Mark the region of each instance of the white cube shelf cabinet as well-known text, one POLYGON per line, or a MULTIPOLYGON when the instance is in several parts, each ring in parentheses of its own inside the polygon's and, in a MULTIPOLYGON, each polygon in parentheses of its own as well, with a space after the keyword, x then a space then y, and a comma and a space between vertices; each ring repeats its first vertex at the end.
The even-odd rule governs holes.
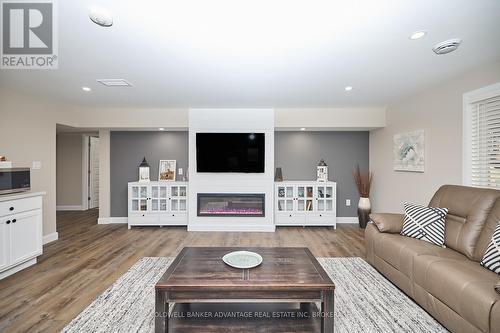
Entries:
POLYGON ((336 228, 336 182, 318 182, 289 181, 285 182, 275 182, 275 224, 278 226, 332 226, 336 228))
POLYGON ((129 229, 133 226, 157 226, 180 225, 187 225, 188 221, 187 211, 188 211, 188 182, 151 182, 134 182, 128 183, 128 225, 129 229))

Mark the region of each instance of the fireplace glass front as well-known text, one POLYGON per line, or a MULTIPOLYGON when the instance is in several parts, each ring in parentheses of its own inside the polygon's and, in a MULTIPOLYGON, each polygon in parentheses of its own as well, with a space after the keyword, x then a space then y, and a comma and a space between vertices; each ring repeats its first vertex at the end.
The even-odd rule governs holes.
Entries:
POLYGON ((216 193, 198 193, 197 198, 197 216, 203 216, 252 217, 265 217, 265 194, 230 194, 226 193, 222 194, 216 193))

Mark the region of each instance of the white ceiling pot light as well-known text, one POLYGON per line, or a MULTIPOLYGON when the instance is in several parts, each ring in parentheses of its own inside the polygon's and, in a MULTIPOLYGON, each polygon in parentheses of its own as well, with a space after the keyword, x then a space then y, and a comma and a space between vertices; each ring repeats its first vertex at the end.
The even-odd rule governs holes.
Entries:
POLYGON ((346 92, 347 90, 348 92, 353 90, 353 87, 351 86, 347 86, 344 88, 346 92))
POLYGON ((420 30, 412 33, 409 37, 410 40, 417 40, 423 38, 427 33, 428 32, 424 30, 420 30))
POLYGON ((447 54, 456 50, 457 50, 460 45, 461 45, 462 41, 462 40, 457 38, 455 39, 450 39, 439 43, 435 45, 432 49, 434 53, 438 55, 442 55, 447 54))
POLYGON ((91 88, 89 87, 84 86, 83 88, 82 86, 82 90, 85 92, 90 92, 91 90, 91 88))
POLYGON ((90 8, 89 12, 89 16, 92 21, 96 24, 103 27, 111 27, 113 24, 113 18, 110 12, 106 9, 101 7, 95 6, 94 6, 90 8))

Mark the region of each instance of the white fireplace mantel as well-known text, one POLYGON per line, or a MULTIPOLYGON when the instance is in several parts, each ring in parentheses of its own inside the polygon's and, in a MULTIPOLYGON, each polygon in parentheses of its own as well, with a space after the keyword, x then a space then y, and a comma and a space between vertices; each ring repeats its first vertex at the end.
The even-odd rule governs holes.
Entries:
POLYGON ((273 203, 274 179, 274 109, 189 109, 189 116, 189 220, 188 231, 250 231, 271 232, 275 231, 274 220, 274 207, 273 203), (248 174, 244 173, 196 173, 196 135, 199 132, 234 133, 265 133, 265 173, 248 174), (265 217, 249 217, 197 216, 197 193, 242 193, 265 194, 265 217))

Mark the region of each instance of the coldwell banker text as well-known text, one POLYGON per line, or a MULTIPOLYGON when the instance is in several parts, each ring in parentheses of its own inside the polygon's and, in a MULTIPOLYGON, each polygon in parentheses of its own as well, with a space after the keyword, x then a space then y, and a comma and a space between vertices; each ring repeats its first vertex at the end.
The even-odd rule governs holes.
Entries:
POLYGON ((16 1, 1 1, 1 11, 0 15, 2 23, 1 43, 1 57, 0 68, 5 69, 58 69, 58 61, 57 24, 55 1, 43 0, 16 1))

